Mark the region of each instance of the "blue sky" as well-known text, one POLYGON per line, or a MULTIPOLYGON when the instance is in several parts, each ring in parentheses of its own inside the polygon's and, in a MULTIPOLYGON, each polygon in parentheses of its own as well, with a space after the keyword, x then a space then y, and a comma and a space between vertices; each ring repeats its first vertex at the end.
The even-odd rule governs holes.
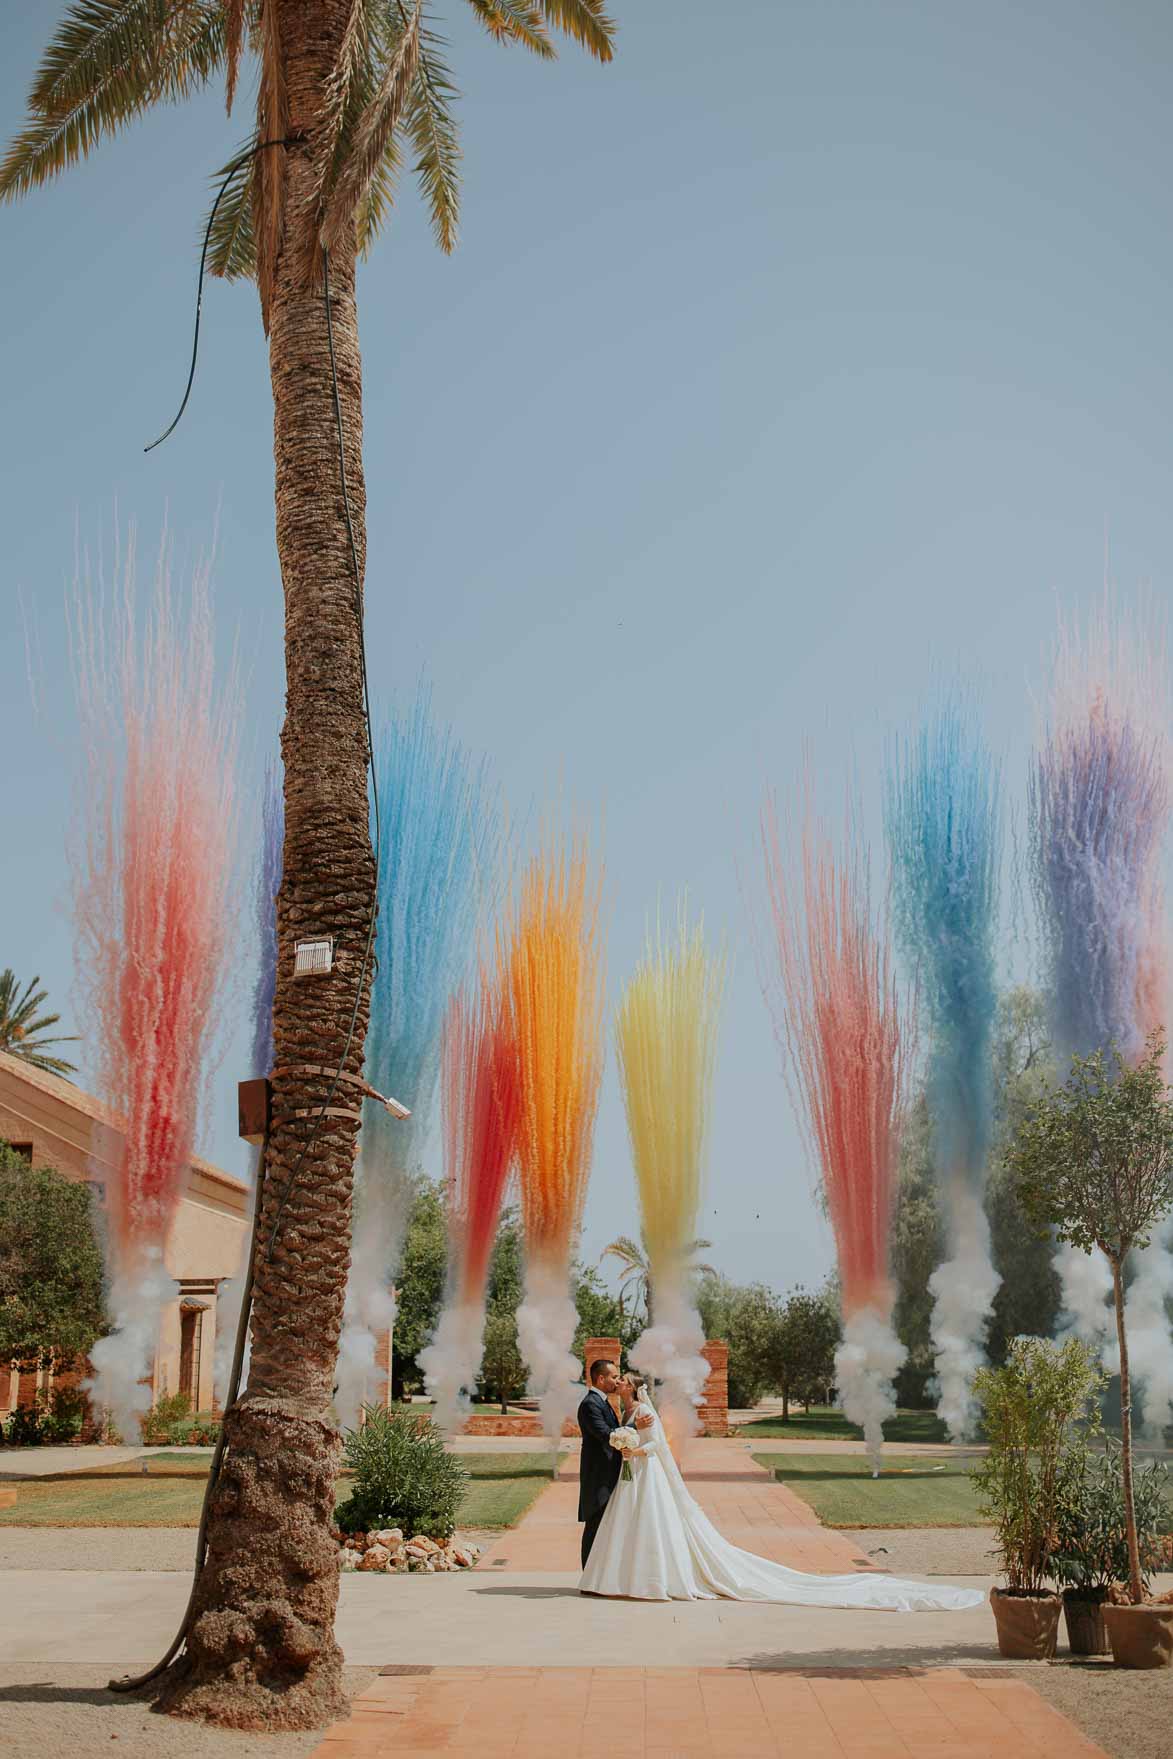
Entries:
MULTIPOLYGON (((635 963, 648 915, 683 887, 733 961, 714 1099, 708 1255, 731 1273, 787 1286, 830 1265, 746 933, 746 893, 758 893, 753 833, 765 784, 793 798, 805 743, 830 801, 853 766, 878 850, 878 762, 885 731, 914 717, 934 668, 961 668, 979 691, 1012 794, 1019 794, 1055 611, 1091 605, 1109 566, 1127 596, 1145 582, 1167 600, 1173 555, 1173 345, 1170 338, 1173 23, 1158 2, 945 5, 614 0, 623 28, 615 63, 602 69, 568 48, 553 68, 486 41, 459 0, 444 0, 463 101, 466 221, 456 257, 439 256, 412 191, 360 278, 369 520, 368 641, 377 695, 391 703, 429 675, 438 711, 492 763, 517 816, 562 795, 602 830, 611 996, 635 963)), ((249 665, 245 780, 253 787, 278 730, 283 688, 266 355, 253 290, 210 285, 196 388, 184 423, 163 449, 142 455, 174 413, 187 369, 199 228, 211 176, 240 136, 217 93, 148 120, 35 200, 3 211, 0 728, 4 763, 3 963, 41 976, 72 1019, 65 838, 78 764, 63 604, 78 535, 91 548, 134 519, 145 565, 168 519, 179 565, 221 531, 215 602, 224 646, 237 634, 249 665)), ((613 1060, 609 1060, 585 1230, 588 1250, 635 1224, 634 1192, 613 1060)), ((0 107, 6 133, 14 129, 51 8, 23 7, 6 24, 0 107)), ((233 1094, 248 1038, 243 1027, 226 1056, 202 1146, 240 1171, 233 1094)), ((1016 927, 1007 895, 1007 970, 1016 927)))

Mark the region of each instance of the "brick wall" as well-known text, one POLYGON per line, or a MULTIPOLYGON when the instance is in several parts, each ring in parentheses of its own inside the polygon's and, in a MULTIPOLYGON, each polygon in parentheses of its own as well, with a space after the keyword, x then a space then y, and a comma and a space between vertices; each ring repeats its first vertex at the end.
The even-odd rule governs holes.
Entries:
POLYGON ((703 1401, 698 1413, 704 1435, 724 1437, 729 1434, 728 1345, 719 1341, 710 1341, 703 1346, 702 1353, 709 1365, 710 1371, 703 1392, 703 1401))

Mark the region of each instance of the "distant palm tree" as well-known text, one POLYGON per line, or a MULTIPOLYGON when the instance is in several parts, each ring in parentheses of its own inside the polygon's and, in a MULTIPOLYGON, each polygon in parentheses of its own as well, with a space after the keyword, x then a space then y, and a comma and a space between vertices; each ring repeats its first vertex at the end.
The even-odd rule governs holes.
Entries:
POLYGON ((38 1010, 47 998, 47 992, 37 988, 40 976, 34 976, 21 994, 19 982, 10 968, 0 973, 0 1051, 23 1059, 41 1070, 67 1078, 76 1072, 76 1066, 62 1058, 47 1054, 48 1046, 78 1041, 75 1035, 45 1034, 60 1021, 60 1014, 38 1014, 38 1010))
MULTIPOLYGON (((639 1244, 628 1236, 621 1236, 606 1247, 599 1260, 600 1265, 609 1257, 617 1258, 621 1268, 620 1297, 621 1303, 630 1291, 636 1304, 643 1303, 647 1327, 653 1324, 653 1282, 646 1242, 642 1233, 639 1244)), ((685 1247, 683 1257, 688 1275, 717 1275, 713 1266, 696 1260, 697 1253, 711 1249, 712 1242, 696 1238, 685 1247)))

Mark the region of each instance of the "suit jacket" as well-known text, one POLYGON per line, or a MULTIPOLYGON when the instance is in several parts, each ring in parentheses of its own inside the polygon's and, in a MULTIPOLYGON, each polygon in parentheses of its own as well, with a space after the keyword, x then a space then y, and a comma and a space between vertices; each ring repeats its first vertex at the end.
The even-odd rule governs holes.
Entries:
POLYGON ((622 1467, 622 1455, 610 1446, 610 1435, 621 1423, 608 1401, 590 1389, 579 1406, 577 1415, 582 1441, 580 1461, 580 1490, 578 1516, 579 1522, 586 1522, 602 1513, 618 1480, 622 1467))

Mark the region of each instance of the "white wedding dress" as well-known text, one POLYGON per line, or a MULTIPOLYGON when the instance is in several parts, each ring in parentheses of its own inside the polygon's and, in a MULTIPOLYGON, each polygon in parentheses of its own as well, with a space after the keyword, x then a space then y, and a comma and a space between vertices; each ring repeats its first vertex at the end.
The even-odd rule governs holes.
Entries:
POLYGON ((977 1591, 896 1578, 879 1573, 825 1575, 801 1573, 731 1545, 721 1536, 688 1492, 652 1403, 641 1391, 639 1406, 654 1418, 651 1428, 640 1431, 643 1454, 631 1456, 631 1481, 620 1478, 608 1503, 579 1586, 582 1592, 603 1596, 653 1600, 718 1599, 899 1612, 964 1610, 983 1604, 984 1596, 977 1591))

